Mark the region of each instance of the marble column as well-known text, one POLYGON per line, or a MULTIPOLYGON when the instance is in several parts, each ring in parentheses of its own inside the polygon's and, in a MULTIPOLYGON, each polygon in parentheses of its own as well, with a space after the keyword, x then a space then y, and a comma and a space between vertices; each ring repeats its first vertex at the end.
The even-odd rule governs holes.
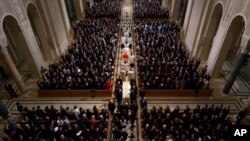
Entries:
POLYGON ((16 83, 18 88, 21 93, 22 94, 26 92, 27 92, 27 90, 21 77, 21 76, 18 71, 14 63, 11 58, 10 53, 9 55, 8 51, 6 47, 0 47, 0 55, 6 65, 7 68, 12 78, 15 82, 16 83))
POLYGON ((166 7, 168 11, 169 9, 169 13, 170 12, 173 0, 166 0, 166 7))
POLYGON ((193 6, 193 0, 188 0, 188 4, 187 7, 184 21, 183 25, 184 35, 186 36, 187 29, 189 24, 191 14, 193 6))
POLYGON ((77 20, 83 20, 84 16, 83 15, 83 4, 82 0, 73 0, 73 3, 76 15, 77 20))
MULTIPOLYGON (((181 13, 179 14, 180 18, 179 16, 179 22, 182 27, 184 22, 187 6, 188 2, 188 0, 186 0, 183 2, 183 6, 182 9, 179 9, 181 13)), ((182 4, 182 1, 181 2, 182 4)))
POLYGON ((170 17, 174 19, 175 21, 175 16, 176 6, 177 0, 172 0, 170 12, 170 17))
POLYGON ((61 13, 60 5, 59 1, 53 0, 43 0, 42 2, 41 0, 42 8, 44 8, 44 13, 46 17, 46 19, 49 25, 49 27, 51 34, 51 40, 54 45, 56 49, 59 54, 56 56, 60 56, 60 54, 63 54, 67 49, 68 43, 67 32, 65 29, 62 12, 61 13))
POLYGON ((172 4, 170 12, 170 17, 174 20, 180 21, 179 20, 180 17, 179 17, 181 2, 181 0, 172 0, 172 4))
POLYGON ((70 21, 69 20, 66 7, 65 2, 64 0, 59 0, 60 6, 60 8, 62 13, 64 24, 65 29, 68 37, 72 34, 70 33, 71 31, 70 21))
POLYGON ((247 58, 248 54, 244 49, 238 56, 236 61, 232 69, 232 71, 224 87, 222 92, 224 93, 222 94, 228 94, 232 87, 240 71, 241 67, 245 62, 247 58))

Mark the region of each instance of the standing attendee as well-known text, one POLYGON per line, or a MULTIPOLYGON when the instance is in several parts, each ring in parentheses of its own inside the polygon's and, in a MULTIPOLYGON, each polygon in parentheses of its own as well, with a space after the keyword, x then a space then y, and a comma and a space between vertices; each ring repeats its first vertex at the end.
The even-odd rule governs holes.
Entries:
POLYGON ((115 105, 114 101, 112 100, 114 99, 111 99, 108 104, 108 108, 110 112, 111 115, 114 115, 115 105))
POLYGON ((5 79, 7 76, 3 67, 1 65, 0 67, 0 79, 5 79))
POLYGON ((106 89, 111 90, 112 86, 112 81, 110 80, 109 79, 106 83, 106 89))
POLYGON ((24 107, 23 106, 20 102, 16 102, 17 109, 21 114, 22 112, 24 107))
POLYGON ((4 85, 5 89, 9 94, 11 97, 12 98, 18 97, 18 96, 14 90, 11 84, 6 84, 8 85, 4 85))
POLYGON ((11 129, 14 129, 16 125, 17 120, 16 122, 16 116, 10 113, 9 112, 7 120, 9 125, 10 130, 11 129))

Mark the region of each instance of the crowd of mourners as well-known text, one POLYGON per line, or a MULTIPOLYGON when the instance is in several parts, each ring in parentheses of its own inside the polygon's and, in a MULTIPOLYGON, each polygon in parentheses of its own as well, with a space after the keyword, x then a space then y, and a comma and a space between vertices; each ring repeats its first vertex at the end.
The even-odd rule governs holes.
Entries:
POLYGON ((210 80, 210 76, 207 73, 207 66, 201 68, 199 59, 190 58, 188 53, 185 49, 180 40, 179 35, 180 29, 176 22, 169 21, 166 19, 158 20, 160 19, 154 20, 144 19, 142 20, 135 20, 136 28, 135 26, 136 47, 138 56, 139 76, 140 82, 143 83, 146 89, 189 89, 208 89, 209 87, 208 81, 210 80))
POLYGON ((41 67, 42 82, 38 82, 38 86, 42 89, 98 89, 102 89, 106 88, 106 82, 111 79, 114 66, 114 58, 115 60, 117 38, 119 19, 108 19, 104 18, 102 19, 85 19, 84 21, 80 21, 76 22, 73 26, 75 33, 76 42, 70 45, 66 53, 60 57, 58 61, 53 64, 49 65, 48 69, 41 67))
POLYGON ((189 140, 200 140, 204 141, 221 140, 229 140, 230 130, 229 132, 229 127, 232 123, 228 116, 230 112, 230 106, 224 106, 221 104, 216 106, 211 104, 210 106, 206 105, 202 107, 198 104, 194 109, 190 109, 188 105, 184 111, 180 111, 179 105, 172 109, 169 106, 156 108, 154 105, 150 110, 144 107, 142 111, 142 121, 143 137, 147 140, 163 140, 161 141, 170 140, 182 141, 189 140))
POLYGON ((169 14, 167 10, 162 8, 162 0, 133 0, 133 7, 134 11, 133 14, 134 18, 165 18, 169 17, 169 14))
POLYGON ((73 108, 60 106, 60 109, 56 109, 53 105, 49 107, 50 106, 46 106, 44 110, 39 106, 30 108, 25 107, 20 103, 16 103, 18 111, 22 113, 23 119, 22 121, 18 122, 15 116, 10 114, 8 119, 9 123, 4 125, 4 131, 8 136, 11 140, 18 141, 32 141, 36 140, 53 141, 55 140, 60 141, 72 141, 103 140, 107 138, 107 129, 108 127, 107 122, 109 114, 104 106, 101 110, 94 106, 93 105, 93 109, 84 109, 81 107, 74 106, 73 108))
POLYGON ((91 5, 87 6, 86 12, 86 16, 89 18, 104 18, 102 17, 111 18, 119 18, 121 13, 122 1, 124 0, 97 0, 95 1, 94 1, 93 5, 91 5))
POLYGON ((113 117, 112 122, 112 138, 113 140, 126 141, 134 141, 135 137, 134 132, 134 130, 136 119, 138 108, 137 101, 136 103, 137 95, 137 89, 135 80, 133 79, 130 80, 131 89, 130 92, 130 97, 129 101, 122 101, 122 84, 123 82, 121 78, 117 78, 116 82, 115 93, 117 103, 117 107, 113 99, 111 99, 108 105, 108 108, 110 113, 113 117))

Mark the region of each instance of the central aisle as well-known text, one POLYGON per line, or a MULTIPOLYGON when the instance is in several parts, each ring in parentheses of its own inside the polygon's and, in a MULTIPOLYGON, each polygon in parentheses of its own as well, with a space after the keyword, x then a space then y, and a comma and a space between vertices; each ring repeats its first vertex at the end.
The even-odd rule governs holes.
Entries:
POLYGON ((125 104, 127 101, 130 105, 130 91, 131 87, 130 82, 131 79, 134 79, 135 70, 134 69, 134 62, 135 64, 134 53, 135 53, 132 47, 133 43, 132 32, 133 12, 132 0, 125 0, 123 6, 122 5, 121 18, 121 34, 120 45, 118 45, 118 51, 119 55, 118 60, 118 66, 117 77, 122 79, 122 99, 123 99, 122 103, 125 104))
MULTIPOLYGON (((132 92, 136 95, 137 92, 135 88, 136 84, 135 85, 136 80, 135 75, 135 62, 136 64, 135 58, 135 54, 133 34, 133 9, 132 0, 124 0, 122 7, 121 14, 121 22, 120 41, 117 48, 118 53, 117 62, 117 69, 116 78, 122 80, 122 100, 121 104, 124 105, 129 105, 129 106, 134 103, 138 104, 136 100, 130 100, 134 98, 131 98, 130 96, 132 92), (134 84, 131 86, 132 82, 134 84)), ((129 136, 132 134, 130 133, 134 134, 135 138, 133 139, 138 140, 138 130, 137 119, 136 121, 133 128, 131 128, 131 124, 130 121, 127 121, 127 125, 125 129, 129 136)), ((137 114, 136 117, 138 117, 137 114)))

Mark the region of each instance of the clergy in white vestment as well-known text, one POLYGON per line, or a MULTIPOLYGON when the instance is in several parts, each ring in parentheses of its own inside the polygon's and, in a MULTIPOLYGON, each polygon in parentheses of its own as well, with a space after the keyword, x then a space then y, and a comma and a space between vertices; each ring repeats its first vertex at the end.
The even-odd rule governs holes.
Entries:
POLYGON ((129 36, 129 35, 128 31, 125 31, 124 34, 125 39, 127 40, 129 36))
POLYGON ((125 47, 129 47, 129 43, 126 41, 124 45, 125 47))
POLYGON ((123 69, 121 69, 120 74, 120 78, 123 80, 121 81, 126 81, 126 71, 123 69))
POLYGON ((130 67, 133 68, 135 63, 135 57, 132 53, 129 58, 130 67))
POLYGON ((127 44, 132 44, 132 40, 133 42, 132 37, 129 37, 127 41, 129 43, 127 44))
POLYGON ((126 73, 129 69, 129 65, 127 61, 122 61, 121 64, 121 68, 123 71, 124 69, 126 73))
POLYGON ((129 70, 127 76, 128 74, 128 80, 134 79, 134 71, 133 73, 132 69, 129 70))
POLYGON ((125 44, 126 43, 126 39, 123 35, 123 37, 121 37, 121 44, 125 44))
POLYGON ((123 49, 123 53, 127 52, 125 53, 130 54, 130 50, 128 46, 125 46, 123 49))

